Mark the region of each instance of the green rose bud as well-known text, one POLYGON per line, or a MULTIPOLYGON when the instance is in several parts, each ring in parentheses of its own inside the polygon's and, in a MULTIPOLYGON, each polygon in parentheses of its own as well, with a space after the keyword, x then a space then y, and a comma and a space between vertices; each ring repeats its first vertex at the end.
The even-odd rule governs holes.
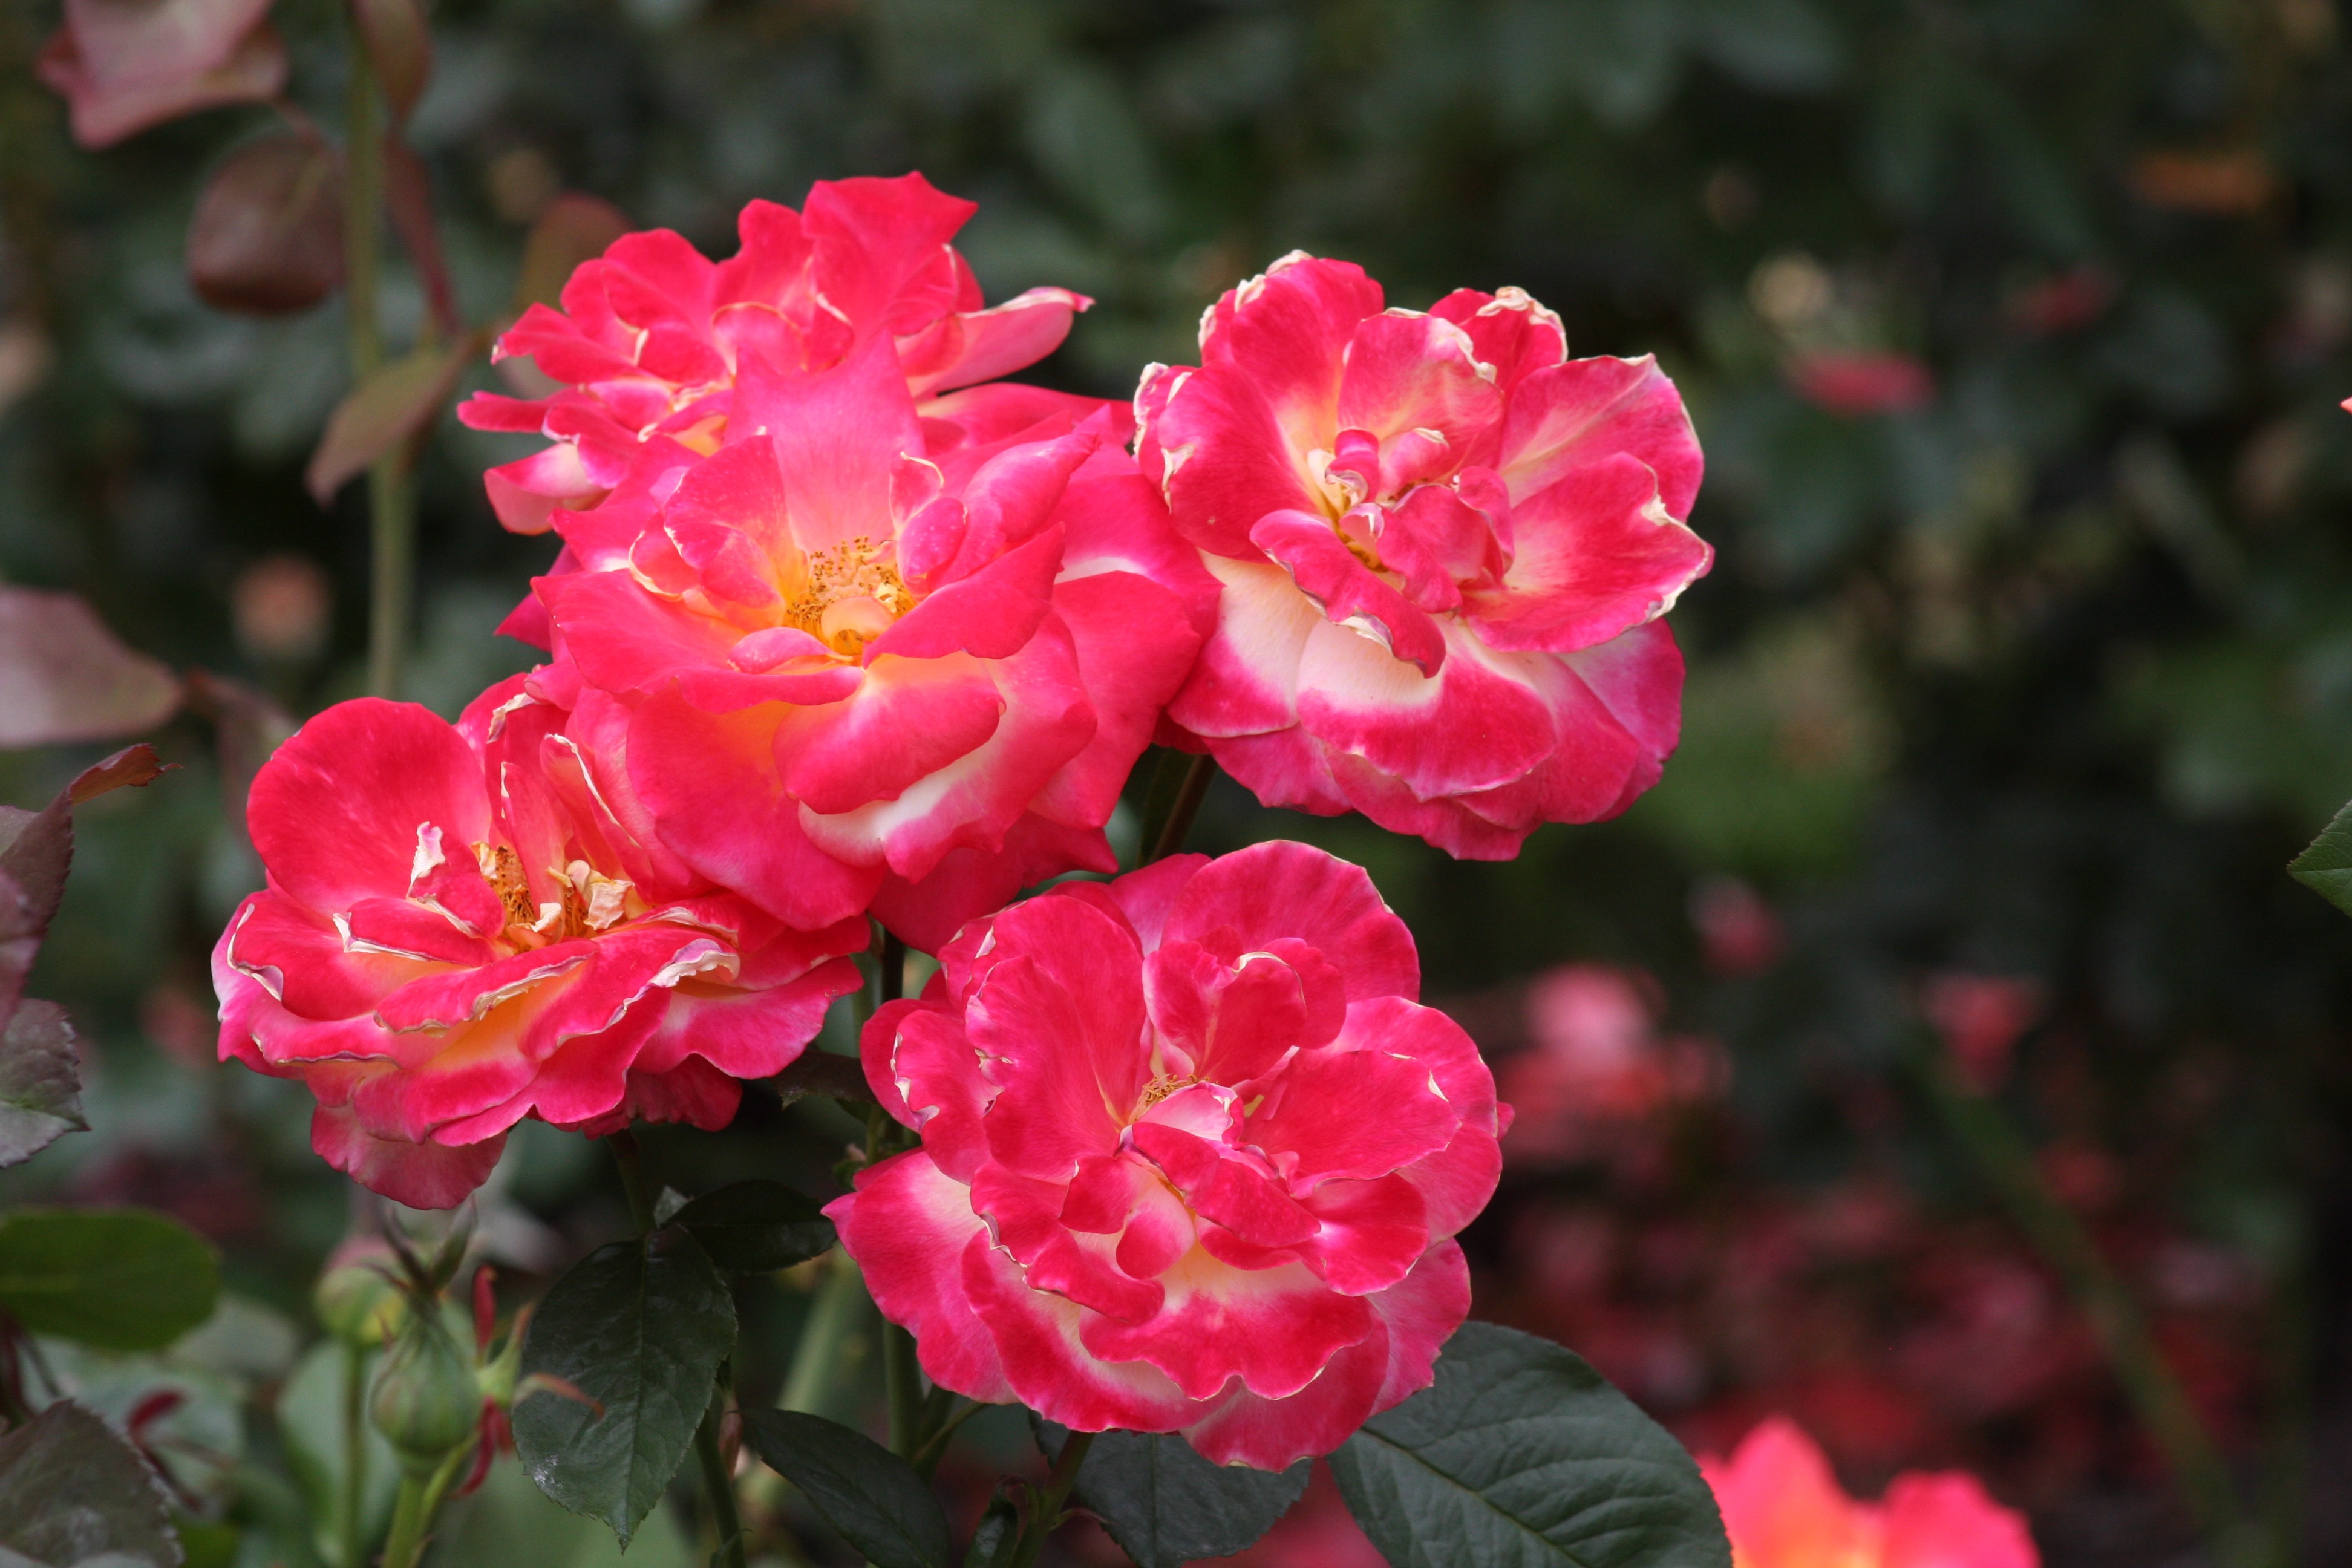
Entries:
POLYGON ((378 1371, 371 1396, 370 1412, 373 1424, 400 1453, 404 1466, 414 1473, 428 1473, 476 1434, 483 1398, 472 1363, 435 1314, 413 1314, 378 1371))
MULTIPOLYGON (((328 1333, 343 1342, 363 1348, 382 1344, 399 1333, 407 1317, 407 1301, 400 1285, 379 1266, 364 1262, 345 1262, 326 1269, 314 1289, 314 1310, 328 1333)), ((382 1255, 389 1261, 388 1250, 382 1255)))

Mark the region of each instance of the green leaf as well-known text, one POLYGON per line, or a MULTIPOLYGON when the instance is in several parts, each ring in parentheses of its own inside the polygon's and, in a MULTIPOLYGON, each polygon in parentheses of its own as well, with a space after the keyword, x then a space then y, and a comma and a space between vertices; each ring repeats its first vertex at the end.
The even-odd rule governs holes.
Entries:
POLYGON ((26 1562, 50 1568, 74 1568, 98 1561, 178 1568, 183 1553, 168 1524, 166 1499, 144 1462, 95 1414, 71 1402, 58 1402, 26 1425, 0 1436, 0 1559, 26 1562))
POLYGON ((62 1009, 50 1003, 28 999, 18 1005, 0 1036, 0 1168, 19 1163, 68 1131, 88 1129, 81 1111, 76 1037, 62 1009))
MULTIPOLYGON (((1303 1460, 1279 1474, 1215 1464, 1202 1457, 1181 1435, 1107 1431, 1097 1436, 1080 1468, 1072 1492, 1073 1500, 1097 1515, 1113 1539, 1140 1568, 1177 1568, 1192 1560, 1230 1555, 1253 1544, 1299 1500, 1309 1479, 1310 1464, 1303 1460)), ((1063 1427, 1040 1421, 1040 1439, 1049 1457, 1058 1456, 1066 1434, 1063 1427)))
POLYGON ((555 1283, 531 1320, 520 1371, 557 1377, 596 1402, 594 1407, 552 1393, 538 1392, 516 1403, 511 1415, 518 1453, 541 1489, 566 1508, 604 1521, 625 1544, 678 1468, 709 1401, 717 1369, 733 1349, 737 1322, 727 1282, 689 1234, 667 1226, 644 1238, 609 1245, 593 1253, 555 1283))
POLYGON ((908 1462, 859 1433, 817 1415, 765 1408, 744 1412, 744 1439, 762 1461, 792 1481, 846 1541, 877 1568, 950 1568, 954 1554, 948 1520, 935 1495, 908 1462))
POLYGON ((2346 804, 2317 838, 2287 867, 2291 876, 2348 914, 2352 914, 2352 803, 2346 804))
POLYGON ((1372 1420, 1331 1458, 1331 1467, 1351 1513, 1395 1568, 1728 1568, 1729 1551, 1712 1496, 1694 1462, 1677 1443, 1576 1355, 1549 1342, 1498 1326, 1470 1322, 1450 1340, 1436 1364, 1433 1385, 1372 1420))
POLYGON ((742 1272, 770 1272, 826 1253, 837 1241, 835 1226, 814 1200, 782 1184, 768 1181, 746 1181, 730 1184, 684 1203, 671 1221, 688 1230, 719 1268, 742 1272))
POLYGON ((160 1349, 212 1317, 219 1289, 218 1258, 212 1246, 176 1221, 142 1210, 21 1210, 0 1219, 0 1303, 29 1330, 110 1351, 160 1349))

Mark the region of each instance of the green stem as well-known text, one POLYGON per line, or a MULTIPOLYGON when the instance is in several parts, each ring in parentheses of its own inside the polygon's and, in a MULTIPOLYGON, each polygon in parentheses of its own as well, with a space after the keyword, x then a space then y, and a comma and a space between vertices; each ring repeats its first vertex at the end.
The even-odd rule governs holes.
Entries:
POLYGON ((907 1329, 886 1321, 882 1331, 883 1361, 889 1416, 890 1447, 899 1457, 911 1458, 922 1440, 921 1413, 923 1398, 914 1339, 907 1329))
POLYGON ((844 1342, 856 1317, 864 1294, 863 1280, 854 1262, 844 1253, 836 1252, 802 1331, 779 1403, 782 1409, 822 1415, 844 1342))
POLYGON ((1149 849, 1146 865, 1181 850, 1214 774, 1216 764, 1213 757, 1204 753, 1191 758, 1169 816, 1149 849))
POLYGON ((1065 1503, 1095 1436, 1092 1433, 1070 1432, 1037 1500, 1035 1510, 1026 1520, 1009 1568, 1032 1568, 1046 1540, 1060 1522, 1065 1503))
POLYGON ((363 1517, 366 1493, 365 1348, 356 1344, 345 1345, 345 1377, 342 1415, 343 1468, 338 1521, 344 1568, 367 1568, 363 1517))
POLYGON ((605 1140, 615 1159, 633 1221, 640 1236, 650 1234, 655 1228, 652 1195, 644 1174, 639 1147, 631 1131, 625 1130, 608 1135, 605 1140))
POLYGON ((903 998, 908 945, 900 937, 885 931, 878 966, 879 1003, 884 1005, 903 998))
POLYGON ((2165 1359, 2137 1301, 2076 1215, 2053 1192, 2021 1131, 1994 1101, 1967 1089, 1940 1058, 1923 1063, 1922 1074, 1945 1121, 2001 1194, 2015 1222, 2060 1276, 2074 1300, 2089 1320, 2125 1392, 2182 1487, 2199 1529, 2219 1565, 2243 1563, 2251 1548, 2244 1512, 2229 1469, 2195 1405, 2165 1359))
POLYGON ((909 1461, 925 1480, 930 1479, 956 1431, 973 1415, 991 1406, 978 1403, 966 1403, 963 1407, 950 1415, 945 1414, 948 1405, 958 1397, 945 1388, 934 1388, 932 1400, 926 1405, 925 1436, 909 1461))
POLYGON ((743 1527, 734 1490, 733 1480, 724 1457, 720 1435, 726 1396, 723 1387, 715 1387, 712 1397, 695 1435, 695 1447, 719 1540, 719 1554, 713 1559, 714 1568, 747 1568, 743 1527))
POLYGON ((471 1444, 460 1444, 428 1478, 421 1479, 414 1474, 404 1474, 399 1489, 392 1527, 381 1562, 382 1568, 415 1568, 429 1541, 431 1528, 461 1467, 471 1458, 471 1444))
MULTIPOLYGON (((355 384, 380 369, 386 356, 380 315, 382 227, 385 182, 383 115, 373 68, 356 23, 350 26, 350 63, 344 174, 344 286, 350 321, 350 354, 355 384)), ((414 516, 404 452, 394 447, 371 466, 368 486, 373 548, 368 689, 376 696, 397 697, 404 662, 413 584, 414 516)))

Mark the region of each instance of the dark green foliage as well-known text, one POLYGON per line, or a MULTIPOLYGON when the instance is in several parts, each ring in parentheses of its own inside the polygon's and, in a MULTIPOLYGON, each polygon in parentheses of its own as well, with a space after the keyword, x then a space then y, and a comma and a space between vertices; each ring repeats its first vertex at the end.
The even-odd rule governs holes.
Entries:
POLYGON ((793 1482, 842 1536, 877 1568, 950 1568, 955 1554, 946 1515, 929 1488, 907 1462, 858 1432, 813 1414, 772 1409, 744 1411, 744 1440, 765 1464, 793 1482))
POLYGON ((523 1374, 548 1373, 596 1403, 592 1405, 557 1391, 530 1392, 516 1403, 512 1415, 518 1453, 542 1491, 568 1508, 603 1521, 626 1543, 677 1472, 709 1404, 716 1373, 736 1339, 735 1310, 725 1279, 688 1233, 673 1226, 593 1251, 552 1286, 530 1323, 522 1363, 523 1374))
POLYGON ((1349 1509, 1394 1568, 1727 1568, 1730 1552, 1707 1485, 1681 1446, 1576 1355, 1546 1341, 1495 1325, 1472 1323, 1458 1331, 1440 1356, 1433 1385, 1371 1421, 1332 1458, 1332 1468, 1349 1509))
MULTIPOLYGON (((1118 1545, 1141 1568, 1177 1568, 1192 1560, 1230 1555, 1255 1542, 1303 1495, 1310 1468, 1304 1461, 1279 1474, 1213 1464, 1200 1455, 1181 1435, 1108 1432, 1097 1436, 1081 1463, 1070 1500, 1094 1513, 1118 1545)), ((1041 1441, 1050 1458, 1058 1454, 1067 1433, 1052 1423, 1040 1423, 1041 1441)))
POLYGON ((2290 870, 2295 879, 2347 913, 2352 913, 2352 804, 2347 804, 2312 844, 2291 864, 2290 870))
POLYGON ((765 1272, 789 1267, 823 1254, 836 1243, 835 1228, 814 1200, 777 1182, 748 1181, 730 1184, 687 1202, 667 1220, 689 1232, 713 1262, 722 1268, 742 1272, 765 1272))

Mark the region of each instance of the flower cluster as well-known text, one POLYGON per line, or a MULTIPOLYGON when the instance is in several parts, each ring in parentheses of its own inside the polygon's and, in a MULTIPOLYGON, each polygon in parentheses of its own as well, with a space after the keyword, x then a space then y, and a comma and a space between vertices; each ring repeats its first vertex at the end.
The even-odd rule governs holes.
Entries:
POLYGON ((817 185, 802 209, 752 203, 735 257, 715 263, 666 231, 625 236, 499 343, 527 398, 477 395, 467 422, 551 443, 487 478, 509 529, 558 534, 562 551, 504 628, 546 649, 546 663, 482 695, 454 727, 420 709, 370 699, 320 715, 260 771, 249 813, 269 883, 239 909, 215 952, 224 1054, 313 1089, 320 1153, 371 1187, 422 1206, 459 1202, 523 1116, 598 1135, 638 1119, 725 1124, 746 1080, 779 1073, 808 1046, 877 923, 942 964, 923 998, 885 1007, 862 1042, 872 1092, 920 1146, 868 1166, 832 1211, 885 1312, 913 1329, 933 1379, 982 1400, 1017 1397, 1071 1428, 1181 1431, 1212 1459, 1274 1468, 1321 1452, 1421 1385, 1469 1300, 1458 1234, 1494 1193, 1508 1116, 1469 1037, 1419 1001, 1413 944, 1361 871, 1297 844, 1163 860, 1113 881, 1040 882, 1120 868, 1104 830, 1149 742, 1207 751, 1265 803, 1366 815, 1464 856, 1508 857, 1537 824, 1604 816, 1654 784, 1676 731, 1681 662, 1659 617, 1711 559, 1686 524, 1700 458, 1675 390, 1650 361, 1569 360, 1559 321, 1516 289, 1394 311, 1357 268, 1296 257, 1224 298, 1204 326, 1201 368, 1146 373, 1137 409, 997 380, 1054 349, 1087 300, 1045 288, 990 309, 950 240, 972 210, 915 176, 817 185))

